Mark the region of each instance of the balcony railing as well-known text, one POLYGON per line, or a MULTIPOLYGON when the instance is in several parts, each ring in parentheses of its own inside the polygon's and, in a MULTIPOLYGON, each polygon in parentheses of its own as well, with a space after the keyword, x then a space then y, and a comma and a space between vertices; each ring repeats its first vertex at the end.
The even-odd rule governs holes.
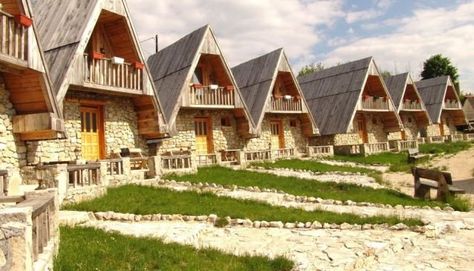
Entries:
POLYGON ((296 111, 297 112, 302 111, 302 101, 301 99, 297 99, 293 97, 283 97, 279 98, 271 96, 270 107, 270 111, 277 111, 292 112, 296 111))
POLYGON ((258 151, 246 151, 244 154, 246 161, 252 162, 267 161, 272 159, 272 151, 270 150, 260 150, 258 151))
POLYGON ((474 134, 464 134, 464 140, 469 141, 473 141, 474 139, 474 134))
POLYGON ((84 165, 68 165, 67 170, 69 174, 69 185, 75 188, 79 186, 80 187, 96 185, 100 185, 100 163, 89 163, 84 165))
POLYGON ((326 157, 333 156, 334 154, 334 147, 330 145, 326 146, 308 146, 308 148, 307 152, 309 157, 326 157))
POLYGON ((429 136, 431 137, 427 137, 427 143, 444 143, 445 141, 445 137, 443 136, 429 136))
POLYGON ((455 100, 446 100, 444 103, 444 108, 453 109, 460 109, 460 104, 455 100))
POLYGON ((421 104, 417 101, 404 100, 402 109, 407 110, 421 110, 422 108, 421 104))
POLYGON ((280 159, 291 158, 295 157, 295 149, 293 148, 284 148, 280 149, 277 149, 272 151, 272 158, 275 159, 280 159))
POLYGON ((218 159, 216 154, 214 153, 210 153, 212 154, 196 154, 196 163, 198 167, 206 166, 210 166, 218 164, 219 159, 218 159))
POLYGON ((448 137, 448 141, 452 142, 463 141, 464 139, 464 138, 463 134, 452 134, 454 135, 449 135, 448 137))
POLYGON ((360 102, 360 105, 359 110, 389 110, 391 109, 390 104, 388 99, 384 97, 383 97, 364 96, 360 102))
POLYGON ((389 151, 389 143, 387 142, 382 142, 380 143, 369 143, 363 144, 363 153, 366 155, 375 154, 389 151))
POLYGON ((418 140, 391 140, 393 141, 389 141, 389 143, 390 149, 391 149, 398 152, 403 151, 405 151, 409 149, 417 149, 418 147, 418 140))
POLYGON ((161 156, 161 162, 162 170, 165 174, 165 172, 180 171, 187 171, 192 170, 192 158, 191 154, 169 154, 171 155, 161 156))
POLYGON ((118 64, 113 62, 111 58, 104 58, 100 59, 90 58, 88 54, 83 55, 83 67, 84 83, 94 84, 109 87, 132 90, 143 91, 144 87, 143 82, 143 70, 135 67, 129 63, 118 64))
POLYGON ((189 105, 194 106, 228 106, 233 107, 235 104, 235 93, 233 87, 221 87, 216 85, 204 86, 195 84, 190 87, 189 105))
POLYGON ((16 22, 15 17, 1 10, 0 11, 0 44, 0 53, 23 61, 27 61, 28 57, 28 28, 16 22))

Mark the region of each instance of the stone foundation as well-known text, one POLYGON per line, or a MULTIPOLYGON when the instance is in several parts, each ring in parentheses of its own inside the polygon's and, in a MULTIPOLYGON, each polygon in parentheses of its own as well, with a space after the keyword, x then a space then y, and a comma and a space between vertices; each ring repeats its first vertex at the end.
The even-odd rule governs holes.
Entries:
MULTIPOLYGON (((406 139, 407 140, 416 140, 419 138, 420 134, 420 130, 418 125, 416 121, 415 115, 411 113, 400 113, 400 117, 402 121, 404 128, 406 139)), ((402 137, 401 132, 396 132, 394 133, 390 133, 388 137, 389 140, 402 140, 402 137)))

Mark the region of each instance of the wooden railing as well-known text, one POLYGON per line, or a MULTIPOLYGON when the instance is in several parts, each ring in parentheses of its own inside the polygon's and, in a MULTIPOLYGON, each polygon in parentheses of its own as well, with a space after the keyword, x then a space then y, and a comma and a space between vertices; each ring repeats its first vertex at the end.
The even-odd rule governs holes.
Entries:
POLYGON ((461 134, 453 134, 449 136, 448 139, 451 142, 462 141, 464 140, 464 136, 461 134))
POLYGON ((85 186, 100 185, 100 163, 89 163, 84 165, 68 165, 67 170, 69 174, 69 183, 74 189, 78 186, 85 186))
POLYGON ((225 163, 232 164, 240 164, 240 150, 234 149, 236 150, 221 150, 221 162, 225 164, 225 163))
POLYGON ((207 166, 216 165, 218 162, 217 155, 214 153, 210 154, 196 154, 196 162, 197 166, 207 166))
POLYGON ((214 88, 211 86, 200 86, 192 85, 190 88, 189 105, 200 105, 211 106, 215 105, 220 106, 235 106, 235 93, 233 88, 216 87, 214 88))
POLYGON ((363 144, 363 149, 364 154, 368 155, 369 154, 374 154, 378 153, 387 152, 389 151, 389 143, 387 142, 382 142, 380 143, 367 143, 363 144))
POLYGON ((330 145, 326 146, 308 146, 308 148, 307 152, 309 157, 322 157, 333 156, 334 154, 334 147, 330 145))
POLYGON ((270 102, 270 111, 290 111, 288 112, 295 111, 302 111, 302 100, 291 97, 290 99, 286 99, 285 97, 278 98, 272 96, 270 102))
POLYGON ((455 100, 446 100, 444 103, 444 108, 455 109, 460 109, 460 104, 455 100))
POLYGON ((100 85, 109 87, 141 91, 144 89, 143 82, 143 70, 135 68, 129 63, 119 64, 112 63, 112 59, 107 58, 99 59, 90 58, 86 53, 83 57, 83 66, 84 82, 87 83, 100 85))
POLYGON ((406 110, 421 110, 422 108, 421 104, 417 101, 404 100, 402 108, 406 110))
POLYGON ((4 170, 0 170, 0 196, 7 196, 8 194, 8 171, 4 170))
POLYGON ((295 156, 295 149, 293 148, 284 148, 280 149, 272 150, 272 158, 274 159, 278 159, 291 158, 295 156))
POLYGON ((11 15, 1 10, 0 11, 0 49, 0 53, 20 60, 27 61, 28 59, 28 29, 21 25, 16 22, 14 16, 11 15))
POLYGON ((246 161, 262 161, 271 160, 272 158, 272 151, 270 150, 261 150, 259 151, 246 151, 244 154, 246 161))
POLYGON ((122 175, 124 174, 123 161, 122 159, 109 159, 103 161, 107 163, 107 175, 113 176, 118 175, 122 175))
POLYGON ((54 216, 56 211, 55 206, 54 199, 54 195, 43 195, 45 196, 34 197, 36 198, 27 199, 19 203, 15 206, 20 208, 25 207, 33 207, 32 216, 32 236, 33 258, 34 261, 38 260, 38 255, 42 253, 44 249, 48 244, 48 243, 55 234, 54 216))
POLYGON ((445 137, 441 136, 430 136, 432 137, 428 137, 428 143, 444 143, 445 141, 445 137))
POLYGON ((425 137, 420 137, 417 139, 418 143, 419 144, 425 144, 427 140, 425 137))
POLYGON ((390 104, 388 99, 384 97, 380 97, 376 98, 371 96, 363 98, 360 102, 360 110, 390 110, 390 104))
POLYGON ((161 162, 162 170, 165 171, 183 170, 187 170, 192 169, 192 156, 189 154, 183 154, 179 155, 161 156, 161 162))
POLYGON ((416 140, 407 140, 405 141, 398 141, 398 146, 397 150, 400 151, 402 151, 410 149, 417 149, 418 147, 418 141, 416 140))
POLYGON ((474 140, 474 133, 470 133, 468 134, 464 134, 464 140, 469 141, 474 140))

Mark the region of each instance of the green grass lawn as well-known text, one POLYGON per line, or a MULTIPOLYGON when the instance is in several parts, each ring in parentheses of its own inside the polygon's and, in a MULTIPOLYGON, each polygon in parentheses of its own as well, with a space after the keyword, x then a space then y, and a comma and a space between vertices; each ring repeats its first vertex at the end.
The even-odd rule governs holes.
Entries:
MULTIPOLYGON (((385 153, 381 153, 367 156, 355 155, 335 155, 332 159, 339 161, 345 161, 371 165, 386 165, 390 166, 390 171, 409 172, 413 164, 408 163, 408 156, 407 152, 394 153, 389 152, 385 153)), ((461 151, 466 150, 473 146, 473 144, 469 142, 451 142, 453 143, 431 144, 423 144, 419 145, 419 149, 420 153, 425 154, 443 155, 444 154, 455 154, 461 151)), ((429 161, 429 157, 419 160, 418 164, 429 161)))
POLYGON ((331 165, 319 162, 315 160, 308 160, 292 159, 290 160, 279 160, 272 162, 258 163, 253 165, 267 168, 265 169, 282 168, 298 169, 309 170, 318 173, 342 172, 355 173, 362 173, 374 178, 378 183, 382 183, 383 180, 380 172, 366 168, 347 166, 331 165))
POLYGON ((408 225, 419 225, 421 222, 415 219, 401 220, 396 217, 375 216, 366 218, 351 214, 340 214, 323 211, 315 211, 309 212, 301 209, 280 207, 252 200, 241 200, 225 197, 219 197, 210 193, 200 193, 188 191, 181 192, 173 191, 166 189, 132 185, 129 185, 121 187, 108 189, 108 193, 103 197, 73 205, 64 206, 66 210, 90 211, 112 211, 122 213, 131 213, 143 215, 160 213, 165 214, 204 215, 215 214, 222 218, 228 216, 235 218, 246 218, 254 220, 293 222, 298 221, 303 222, 315 221, 340 224, 345 222, 355 224, 375 224, 388 223, 392 225, 402 222, 408 225))
POLYGON ((208 167, 199 169, 197 174, 181 175, 183 176, 173 175, 164 176, 164 178, 180 181, 188 181, 194 183, 204 182, 213 183, 224 185, 255 186, 262 188, 267 188, 281 190, 287 193, 295 195, 319 197, 325 199, 342 200, 340 201, 351 200, 357 202, 368 202, 395 205, 403 205, 422 206, 426 205, 433 206, 443 206, 438 202, 415 199, 404 194, 390 189, 375 189, 367 187, 363 187, 352 184, 342 183, 322 182, 300 179, 293 177, 282 177, 271 174, 253 172, 242 170, 235 170, 219 167, 208 167))
POLYGON ((169 271, 188 270, 224 270, 287 271, 292 270, 294 263, 282 257, 271 259, 265 257, 235 256, 212 249, 196 249, 190 246, 175 244, 166 244, 159 240, 148 238, 135 238, 90 228, 76 228, 62 227, 60 234, 61 239, 59 253, 54 262, 54 271, 68 271, 73 270, 80 271, 99 270, 103 271, 130 270, 165 270, 169 271))

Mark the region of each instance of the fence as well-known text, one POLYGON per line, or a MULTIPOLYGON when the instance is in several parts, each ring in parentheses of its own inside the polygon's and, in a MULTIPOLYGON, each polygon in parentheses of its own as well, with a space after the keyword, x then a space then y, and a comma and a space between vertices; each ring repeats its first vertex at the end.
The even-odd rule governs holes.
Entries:
POLYGON ((67 169, 69 176, 69 185, 72 185, 74 189, 78 186, 83 186, 100 185, 100 163, 89 163, 84 165, 67 165, 67 169))

